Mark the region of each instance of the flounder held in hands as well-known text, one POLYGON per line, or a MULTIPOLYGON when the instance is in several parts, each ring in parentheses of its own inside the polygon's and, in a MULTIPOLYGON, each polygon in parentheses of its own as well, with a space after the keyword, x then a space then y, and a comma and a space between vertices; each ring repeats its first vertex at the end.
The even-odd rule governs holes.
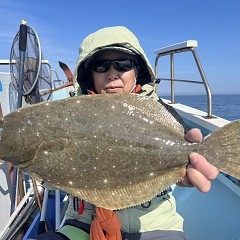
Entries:
POLYGON ((23 168, 32 176, 37 179, 42 179, 49 182, 54 186, 75 196, 83 199, 101 207, 112 209, 116 209, 134 206, 150 199, 172 184, 181 179, 185 175, 188 156, 191 152, 198 152, 206 157, 210 163, 233 176, 240 178, 240 121, 233 122, 216 131, 199 144, 189 144, 184 138, 184 128, 163 105, 147 97, 131 94, 103 94, 98 95, 82 96, 56 101, 36 104, 7 115, 0 123, 0 159, 12 162, 15 167, 23 168))

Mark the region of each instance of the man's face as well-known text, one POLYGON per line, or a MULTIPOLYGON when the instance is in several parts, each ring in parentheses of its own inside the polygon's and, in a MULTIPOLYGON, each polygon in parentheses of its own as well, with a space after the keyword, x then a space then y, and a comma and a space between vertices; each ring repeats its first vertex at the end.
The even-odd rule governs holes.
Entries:
MULTIPOLYGON (((135 82, 136 76, 134 68, 128 71, 122 71, 116 70, 115 66, 111 63, 110 69, 106 68, 106 71, 102 72, 97 72, 93 70, 91 70, 92 72, 93 80, 96 92, 99 94, 114 93, 128 93, 132 90, 135 85, 135 82)), ((109 61, 114 60, 118 61, 127 60, 127 63, 129 63, 128 59, 132 59, 126 54, 118 51, 108 50, 110 51, 105 51, 98 56, 93 60, 96 64, 96 62, 104 63, 103 59, 104 60, 109 61)))

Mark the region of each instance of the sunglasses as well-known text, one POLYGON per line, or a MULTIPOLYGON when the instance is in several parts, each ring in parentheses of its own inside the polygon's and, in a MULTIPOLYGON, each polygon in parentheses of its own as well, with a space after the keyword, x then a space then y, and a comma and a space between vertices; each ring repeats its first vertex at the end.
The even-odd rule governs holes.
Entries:
POLYGON ((111 67, 112 64, 116 70, 119 72, 126 72, 132 70, 136 65, 136 61, 132 59, 125 59, 123 60, 98 60, 94 61, 92 65, 92 69, 96 72, 100 73, 104 73, 108 71, 111 67))

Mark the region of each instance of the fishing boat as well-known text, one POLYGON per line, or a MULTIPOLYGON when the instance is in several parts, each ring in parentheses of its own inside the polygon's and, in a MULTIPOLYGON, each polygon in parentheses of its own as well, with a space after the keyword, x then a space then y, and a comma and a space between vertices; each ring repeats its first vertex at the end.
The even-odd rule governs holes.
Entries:
MULTIPOLYGON (((189 126, 200 128, 204 136, 205 136, 230 122, 212 114, 212 101, 210 88, 196 51, 198 43, 194 40, 190 40, 162 48, 155 51, 155 72, 157 79, 157 84, 161 84, 162 81, 170 81, 171 85, 171 95, 170 99, 162 99, 165 103, 173 107, 189 126), (208 111, 206 112, 175 102, 174 83, 178 81, 202 84, 206 91, 206 96, 208 104, 208 111), (191 52, 201 76, 201 80, 197 82, 194 81, 174 79, 174 55, 183 53, 188 51, 191 52), (171 67, 170 72, 171 77, 168 79, 159 78, 159 59, 166 56, 170 56, 170 63, 171 67)), ((235 240, 240 238, 239 220, 238 220, 240 209, 240 195, 239 180, 220 173, 217 178, 212 183, 212 187, 209 193, 200 193, 196 188, 182 188, 175 185, 172 186, 173 192, 177 202, 177 210, 185 218, 184 230, 189 240, 197 240, 201 239, 210 240, 216 239, 221 240, 235 240)), ((0 239, 14 239, 22 233, 22 239, 35 239, 41 226, 45 231, 45 222, 47 225, 48 230, 55 230, 61 227, 64 220, 63 216, 68 202, 65 193, 59 190, 53 191, 52 192, 45 189, 42 207, 39 211, 37 193, 40 188, 34 190, 33 181, 26 176, 25 189, 25 194, 17 204, 13 203, 13 192, 16 192, 16 184, 14 184, 9 173, 9 166, 1 164, 0 180, 1 184, 0 193, 0 205, 1 209, 0 230, 0 239)), ((3 116, 16 109, 17 93, 12 87, 11 78, 10 73, 0 73, 0 78, 2 89, 0 97, 3 116)), ((53 101, 53 100, 66 98, 72 96, 73 90, 72 82, 52 88, 51 95, 48 100, 53 101)), ((52 70, 48 61, 42 61, 42 64, 46 64, 51 72, 52 70)), ((12 64, 8 61, 5 61, 4 64, 12 64)), ((57 78, 56 83, 62 82, 57 78)), ((14 200, 16 203, 16 196, 14 200)))

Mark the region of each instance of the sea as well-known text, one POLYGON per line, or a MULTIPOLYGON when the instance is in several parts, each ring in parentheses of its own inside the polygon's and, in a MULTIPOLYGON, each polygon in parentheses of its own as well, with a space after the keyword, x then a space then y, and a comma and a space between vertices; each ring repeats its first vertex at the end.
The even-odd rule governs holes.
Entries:
MULTIPOLYGON (((240 94, 219 94, 215 95, 212 95, 212 114, 230 121, 234 121, 235 120, 240 119, 240 94)), ((175 99, 175 103, 179 103, 207 112, 207 96, 205 95, 177 95, 173 98, 175 99)), ((167 99, 171 99, 171 97, 169 96, 160 96, 167 99)))

